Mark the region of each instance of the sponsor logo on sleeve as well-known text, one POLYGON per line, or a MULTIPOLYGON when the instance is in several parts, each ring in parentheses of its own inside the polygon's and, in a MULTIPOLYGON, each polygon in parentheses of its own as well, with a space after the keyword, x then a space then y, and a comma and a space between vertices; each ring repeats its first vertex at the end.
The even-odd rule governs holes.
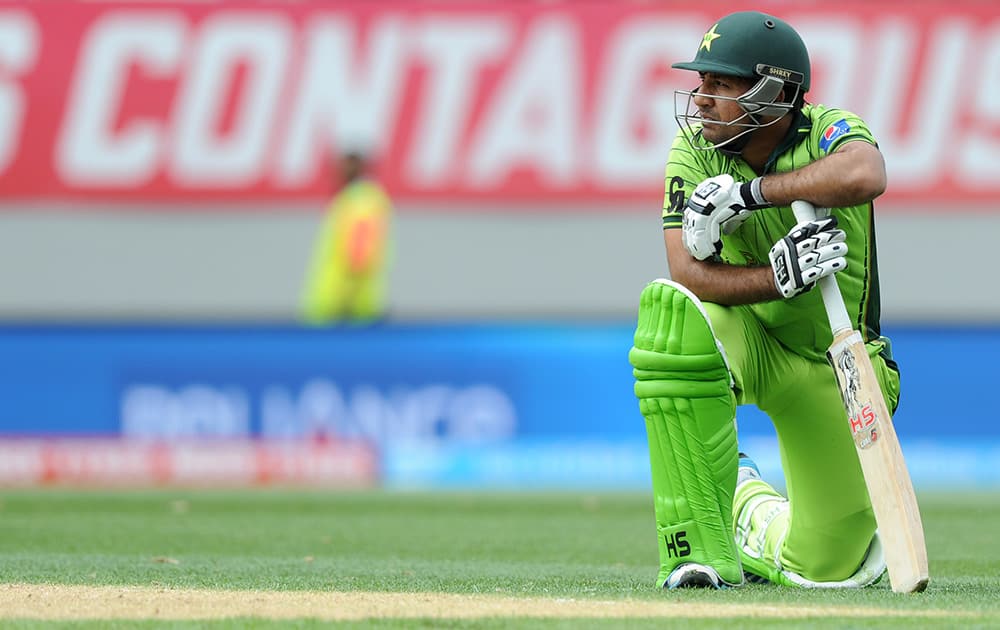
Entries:
POLYGON ((675 176, 670 179, 668 191, 669 206, 668 207, 669 212, 676 213, 682 213, 686 204, 684 186, 684 181, 680 176, 675 176))
POLYGON ((836 140, 850 131, 851 127, 845 119, 841 119, 826 128, 821 137, 819 144, 820 149, 825 152, 828 152, 830 148, 836 140))

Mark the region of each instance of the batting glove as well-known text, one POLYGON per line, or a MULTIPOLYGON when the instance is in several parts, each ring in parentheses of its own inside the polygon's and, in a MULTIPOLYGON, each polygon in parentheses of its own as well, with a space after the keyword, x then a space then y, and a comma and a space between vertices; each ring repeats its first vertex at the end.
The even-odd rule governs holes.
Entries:
POLYGON ((699 184, 689 199, 684 212, 682 240, 687 250, 698 260, 704 260, 721 252, 721 234, 729 234, 736 230, 750 215, 754 210, 771 206, 761 195, 759 177, 749 182, 737 183, 729 174, 723 174, 705 180, 699 184))
POLYGON ((774 274, 776 287, 784 298, 790 298, 809 290, 820 279, 847 268, 846 255, 848 251, 845 232, 837 228, 837 219, 833 216, 800 223, 770 249, 769 256, 774 274))

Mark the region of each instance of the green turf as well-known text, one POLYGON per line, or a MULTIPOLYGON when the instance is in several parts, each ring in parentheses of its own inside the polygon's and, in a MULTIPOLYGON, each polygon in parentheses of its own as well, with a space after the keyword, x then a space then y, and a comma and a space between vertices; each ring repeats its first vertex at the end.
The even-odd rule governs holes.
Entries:
MULTIPOLYGON (((790 627, 963 628, 1000 626, 1000 494, 945 494, 920 496, 931 565, 932 585, 926 594, 894 595, 885 583, 862 591, 804 591, 758 585, 724 592, 704 591, 662 592, 652 587, 657 562, 650 497, 645 494, 566 494, 346 493, 283 491, 218 492, 169 490, 147 492, 16 491, 0 491, 0 583, 49 583, 241 589, 423 591, 611 599, 679 599, 702 602, 856 606, 912 611, 916 618, 817 619, 782 621, 739 619, 738 628, 790 627), (960 620, 918 617, 926 610, 953 610, 960 620)), ((662 628, 667 620, 565 621, 519 619, 523 628, 597 627, 662 628)), ((16 622, 3 627, 179 627, 204 627, 206 623, 140 624, 16 622)), ((317 627, 328 624, 236 620, 212 623, 212 628, 267 627, 317 627)), ((510 627, 510 620, 437 621, 424 627, 510 627)), ((338 624, 338 627, 420 628, 414 620, 338 624)), ((685 620, 677 627, 708 628, 724 626, 719 619, 685 620)))

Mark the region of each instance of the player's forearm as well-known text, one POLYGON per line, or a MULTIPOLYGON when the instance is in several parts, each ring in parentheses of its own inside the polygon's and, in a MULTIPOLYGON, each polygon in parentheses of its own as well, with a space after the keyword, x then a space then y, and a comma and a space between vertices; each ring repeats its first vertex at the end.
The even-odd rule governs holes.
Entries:
POLYGON ((690 260, 671 264, 671 279, 684 285, 702 300, 728 306, 757 303, 779 299, 780 295, 777 291, 771 267, 741 267, 713 261, 697 261, 685 252, 681 252, 690 260))
POLYGON ((845 149, 833 153, 802 168, 787 172, 766 175, 761 182, 761 193, 773 205, 787 205, 796 200, 806 200, 820 207, 842 207, 860 204, 870 201, 884 192, 886 185, 886 178, 883 158, 877 148, 865 143, 856 142, 845 145, 845 149))

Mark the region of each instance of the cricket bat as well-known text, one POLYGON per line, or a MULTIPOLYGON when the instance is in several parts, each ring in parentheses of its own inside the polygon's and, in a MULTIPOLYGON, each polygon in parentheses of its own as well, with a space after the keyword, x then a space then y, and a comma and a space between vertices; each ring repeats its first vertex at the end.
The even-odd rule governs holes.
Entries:
MULTIPOLYGON (((928 564, 922 524, 914 491, 897 436, 863 339, 850 320, 834 274, 818 281, 834 338, 826 354, 836 375, 883 546, 892 590, 901 593, 921 592, 925 589, 929 580, 928 564)), ((817 219, 817 211, 809 202, 795 201, 791 206, 798 222, 817 219)))

